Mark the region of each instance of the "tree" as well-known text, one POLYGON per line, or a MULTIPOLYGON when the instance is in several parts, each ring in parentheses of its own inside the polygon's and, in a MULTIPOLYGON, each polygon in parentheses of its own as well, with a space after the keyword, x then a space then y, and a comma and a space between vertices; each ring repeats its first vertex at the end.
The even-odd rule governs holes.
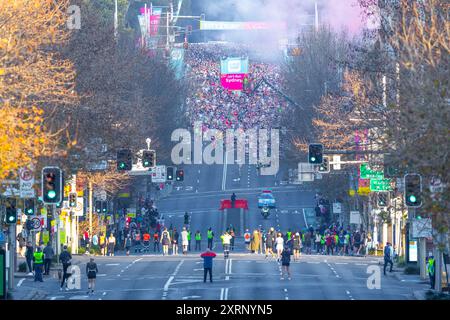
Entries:
POLYGON ((68 36, 68 31, 65 27, 66 19, 65 14, 68 2, 64 0, 56 2, 47 0, 16 1, 0 0, 0 179, 15 176, 19 167, 35 162, 41 155, 60 154, 65 146, 60 145, 60 139, 65 131, 67 121, 54 122, 54 115, 74 103, 77 99, 73 91, 73 84, 75 76, 72 63, 58 54, 57 47, 65 42, 68 36))

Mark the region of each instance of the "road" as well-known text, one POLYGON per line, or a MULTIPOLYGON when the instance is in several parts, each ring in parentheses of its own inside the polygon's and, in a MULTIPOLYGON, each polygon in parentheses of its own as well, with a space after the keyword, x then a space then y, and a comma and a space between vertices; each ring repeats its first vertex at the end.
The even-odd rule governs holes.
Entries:
MULTIPOLYGON (((280 266, 275 259, 258 254, 251 254, 246 251, 242 237, 237 237, 235 250, 231 252, 230 259, 224 260, 221 246, 216 235, 214 251, 218 254, 214 262, 213 283, 203 283, 203 263, 198 252, 191 252, 187 255, 164 256, 151 250, 147 253, 135 253, 127 257, 121 251, 115 257, 96 257, 99 269, 96 294, 92 296, 86 294, 87 279, 82 269, 82 290, 60 291, 57 280, 50 278, 42 284, 26 279, 23 283, 23 288, 44 286, 49 300, 237 300, 295 300, 302 299, 325 300, 370 300, 412 299, 412 291, 424 288, 424 284, 417 281, 402 282, 391 275, 381 277, 381 289, 368 289, 369 266, 379 271, 380 258, 312 255, 302 255, 300 261, 291 263, 292 280, 280 280, 280 266)), ((275 176, 259 177, 254 165, 239 165, 209 165, 185 166, 185 181, 176 184, 172 195, 157 202, 160 213, 165 215, 166 224, 181 228, 183 224, 183 215, 186 210, 191 213, 191 231, 200 230, 203 235, 202 250, 206 247, 206 229, 211 226, 217 235, 222 231, 221 218, 223 213, 218 210, 220 199, 228 199, 233 190, 238 198, 248 199, 250 208, 246 214, 246 227, 251 230, 262 225, 266 230, 272 226, 282 231, 302 229, 306 227, 304 211, 312 210, 314 191, 291 185, 280 185, 280 178, 275 176), (257 196, 263 188, 272 188, 279 207, 264 221, 257 207, 257 196)), ((79 256, 73 260, 80 260, 82 267, 89 257, 79 256)))

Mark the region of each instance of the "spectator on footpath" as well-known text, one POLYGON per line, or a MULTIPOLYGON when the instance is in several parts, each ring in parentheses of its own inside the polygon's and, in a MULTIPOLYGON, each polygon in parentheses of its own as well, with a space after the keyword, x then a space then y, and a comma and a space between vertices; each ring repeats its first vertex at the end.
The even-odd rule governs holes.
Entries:
POLYGON ((33 270, 32 265, 33 257, 34 253, 33 246, 31 242, 32 241, 28 241, 26 246, 26 250, 25 255, 26 261, 29 271, 29 275, 32 275, 33 270))
POLYGON ((388 241, 384 249, 384 275, 386 275, 386 268, 389 263, 390 265, 390 272, 392 272, 393 264, 392 257, 393 259, 393 250, 391 245, 388 241))
POLYGON ((183 227, 181 234, 182 244, 182 249, 183 255, 185 255, 187 254, 189 242, 188 237, 188 230, 187 232, 186 227, 183 227))
POLYGON ((157 248, 159 254, 160 251, 159 242, 159 235, 158 231, 155 231, 154 236, 153 234, 154 246, 154 251, 155 253, 157 248))
POLYGON ((216 254, 209 249, 208 247, 206 250, 206 252, 202 253, 201 256, 203 258, 204 262, 204 282, 206 282, 206 280, 208 272, 209 272, 210 280, 210 282, 213 282, 212 277, 213 258, 217 257, 216 256, 216 254))
POLYGON ((109 236, 107 241, 108 243, 108 255, 110 256, 114 256, 114 250, 116 242, 116 240, 113 233, 111 232, 110 236, 109 236))
POLYGON ((36 251, 33 256, 33 264, 35 273, 34 278, 35 283, 37 281, 43 282, 42 276, 44 259, 44 253, 43 253, 41 248, 39 247, 37 247, 36 251))
POLYGON ((45 270, 44 275, 49 275, 49 272, 51 265, 52 260, 54 256, 54 251, 50 243, 51 242, 47 242, 47 246, 45 247, 43 251, 44 255, 44 264, 45 270))
POLYGON ((427 259, 426 258, 427 270, 430 280, 430 285, 431 285, 430 289, 435 289, 435 260, 433 255, 430 251, 429 254, 429 255, 427 259))
MULTIPOLYGON (((63 268, 63 272, 61 285, 60 290, 62 290, 67 278, 68 278, 68 274, 67 272, 68 268, 71 264, 71 260, 72 258, 71 254, 67 251, 67 246, 64 246, 63 251, 60 255, 59 260, 62 264, 63 268)), ((67 285, 66 286, 66 290, 68 290, 67 285)))

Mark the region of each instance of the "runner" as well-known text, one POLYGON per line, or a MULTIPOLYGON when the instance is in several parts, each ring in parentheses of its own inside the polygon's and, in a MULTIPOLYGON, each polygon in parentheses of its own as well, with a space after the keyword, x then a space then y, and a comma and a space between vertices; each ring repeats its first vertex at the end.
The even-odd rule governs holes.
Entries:
POLYGON ((273 259, 274 255, 273 248, 275 240, 274 231, 274 229, 275 228, 271 227, 268 232, 266 236, 266 245, 265 249, 266 257, 267 258, 269 254, 270 254, 273 259))
POLYGON ((112 232, 108 238, 108 255, 110 256, 114 256, 114 250, 116 242, 116 240, 112 232))
POLYGON ((250 251, 251 233, 250 235, 249 229, 246 229, 246 231, 244 235, 244 240, 246 247, 246 249, 250 251))
POLYGON ((277 261, 279 262, 281 258, 281 255, 283 251, 284 244, 284 240, 281 233, 278 233, 277 236, 276 241, 275 239, 277 254, 277 261))
POLYGON ((288 280, 291 280, 290 265, 290 261, 291 251, 289 247, 287 246, 285 246, 281 256, 282 271, 281 280, 284 280, 284 273, 287 273, 288 277, 288 280))
MULTIPOLYGON (((97 264, 94 262, 94 258, 90 258, 90 262, 86 264, 86 272, 88 280, 88 289, 87 294, 94 294, 95 285, 96 275, 98 272, 97 264)), ((130 239, 130 245, 131 243, 131 237, 130 239)))
POLYGON ((102 233, 104 232, 100 233, 99 241, 99 245, 101 250, 101 254, 102 256, 106 256, 106 236, 102 233))

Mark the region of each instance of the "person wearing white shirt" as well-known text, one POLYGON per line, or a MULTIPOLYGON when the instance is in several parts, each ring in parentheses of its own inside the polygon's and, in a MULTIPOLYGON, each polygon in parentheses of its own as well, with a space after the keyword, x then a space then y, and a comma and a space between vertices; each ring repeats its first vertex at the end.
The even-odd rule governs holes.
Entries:
POLYGON ((188 233, 185 226, 183 229, 181 233, 182 243, 183 254, 185 255, 187 254, 188 244, 189 244, 188 237, 188 233))
POLYGON ((284 244, 284 240, 281 234, 282 233, 278 233, 275 241, 276 245, 277 255, 278 261, 280 261, 282 252, 283 252, 284 244))

